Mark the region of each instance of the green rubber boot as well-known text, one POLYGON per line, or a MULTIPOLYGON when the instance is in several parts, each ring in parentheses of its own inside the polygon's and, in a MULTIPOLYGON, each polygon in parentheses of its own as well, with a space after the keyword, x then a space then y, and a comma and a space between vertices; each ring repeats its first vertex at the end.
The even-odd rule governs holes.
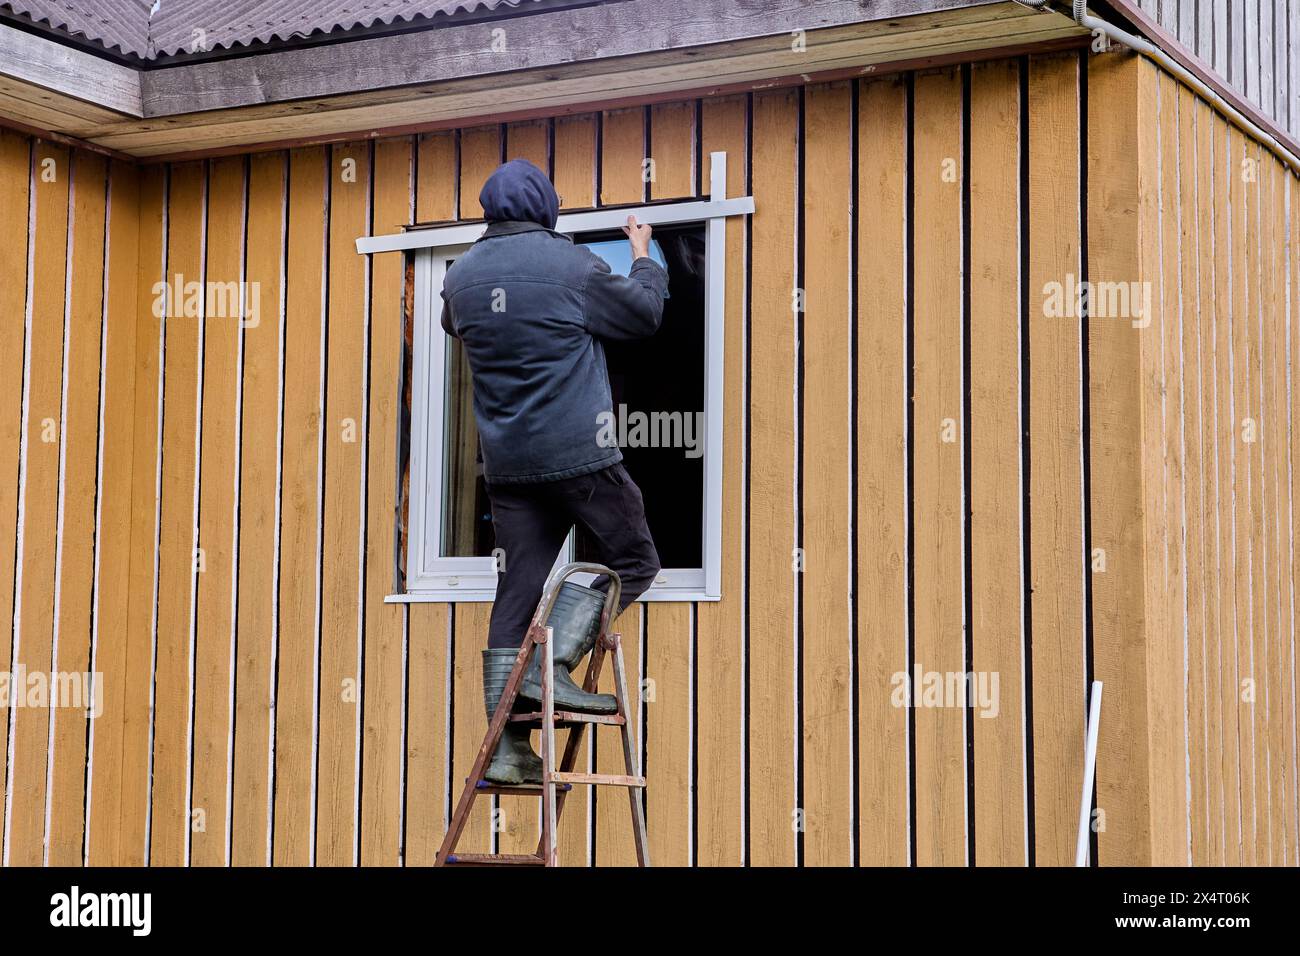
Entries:
MULTIPOLYGON (((547 622, 552 629, 554 666, 553 675, 553 696, 555 709, 597 714, 613 714, 617 712, 617 703, 613 695, 586 692, 569 675, 592 649, 599 634, 601 617, 605 596, 602 592, 567 581, 561 585, 547 622)), ((519 695, 540 703, 542 694, 540 680, 543 647, 538 647, 525 674, 519 695)))
MULTIPOLYGON (((540 785, 542 781, 542 760, 532 747, 528 725, 507 722, 489 766, 485 772, 485 778, 490 782, 503 785, 540 785)), ((482 651, 484 701, 489 722, 494 714, 513 668, 519 650, 510 648, 490 649, 482 651)))

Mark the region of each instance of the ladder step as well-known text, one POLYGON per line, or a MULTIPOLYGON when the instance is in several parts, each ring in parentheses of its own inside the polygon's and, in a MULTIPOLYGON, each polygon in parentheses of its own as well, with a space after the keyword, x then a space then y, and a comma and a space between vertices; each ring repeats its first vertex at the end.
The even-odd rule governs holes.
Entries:
POLYGON ((446 860, 447 865, 465 865, 476 866, 509 865, 543 866, 545 862, 543 858, 535 855, 527 854, 494 854, 461 853, 449 855, 446 860))
POLYGON ((622 775, 594 774, 575 772, 554 772, 551 776, 552 780, 558 783, 618 786, 641 788, 646 786, 645 778, 622 775))
MULTIPOLYGON (((556 710, 554 714, 555 723, 583 723, 621 726, 626 722, 622 715, 602 715, 563 711, 556 710)), ((539 712, 530 712, 510 715, 509 722, 523 722, 540 723, 543 715, 539 712)))
MULTIPOLYGON (((503 795, 540 796, 542 792, 542 785, 500 785, 481 780, 476 783, 475 788, 479 793, 503 795)), ((563 784, 556 787, 558 792, 566 792, 572 789, 572 784, 563 784)))

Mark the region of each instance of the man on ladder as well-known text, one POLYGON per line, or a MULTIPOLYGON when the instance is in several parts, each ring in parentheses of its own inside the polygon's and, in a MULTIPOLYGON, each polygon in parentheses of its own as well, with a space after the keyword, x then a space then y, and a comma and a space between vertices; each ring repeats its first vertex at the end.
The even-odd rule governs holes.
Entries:
MULTIPOLYGON (((560 200, 545 173, 519 158, 501 165, 487 180, 479 196, 489 225, 480 239, 448 269, 443 286, 443 329, 463 342, 473 377, 474 406, 497 547, 504 553, 483 661, 484 696, 489 720, 496 709, 549 573, 572 526, 586 530, 601 562, 620 576, 620 612, 646 590, 659 570, 659 561, 646 521, 641 492, 623 467, 621 450, 598 442, 600 416, 613 410, 602 341, 649 337, 658 329, 667 292, 667 271, 649 256, 651 228, 629 216, 625 228, 634 259, 628 277, 613 274, 603 260, 555 230, 560 200)), ((599 594, 566 582, 549 619, 553 632, 553 696, 555 709, 593 714, 614 714, 615 698, 579 688, 568 676, 593 646, 600 629, 600 605, 610 580, 592 582, 599 594)), ((484 778, 501 786, 541 784, 542 760, 532 749, 528 725, 508 722, 484 778)), ((541 654, 534 654, 519 696, 541 702, 541 654)))

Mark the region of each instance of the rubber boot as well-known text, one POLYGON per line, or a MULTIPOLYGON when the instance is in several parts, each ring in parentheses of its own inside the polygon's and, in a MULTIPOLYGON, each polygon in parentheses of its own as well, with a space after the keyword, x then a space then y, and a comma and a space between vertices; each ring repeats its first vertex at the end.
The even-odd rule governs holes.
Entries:
MULTIPOLYGON (((501 785, 542 784, 542 759, 532 748, 529 725, 507 722, 485 775, 488 781, 501 785)), ((516 648, 489 649, 482 651, 484 701, 489 723, 494 714, 508 680, 518 653, 516 648)))
MULTIPOLYGON (((614 695, 589 693, 573 681, 569 675, 592 649, 599 634, 605 595, 599 591, 566 581, 561 586, 547 622, 552 629, 554 666, 553 675, 553 696, 555 709, 598 714, 613 714, 618 710, 614 695)), ((543 647, 539 647, 525 674, 519 695, 540 703, 542 694, 540 680, 543 647)))

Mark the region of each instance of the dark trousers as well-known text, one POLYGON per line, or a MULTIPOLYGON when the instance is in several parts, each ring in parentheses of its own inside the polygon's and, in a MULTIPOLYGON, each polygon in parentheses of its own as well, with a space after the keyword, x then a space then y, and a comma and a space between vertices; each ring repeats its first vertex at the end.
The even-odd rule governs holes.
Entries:
MULTIPOLYGON (((488 645, 492 648, 518 647, 537 607, 547 577, 571 526, 584 527, 596 549, 595 560, 619 574, 621 585, 620 612, 648 588, 661 567, 647 524, 641 492, 621 463, 597 472, 557 481, 527 484, 487 484, 497 547, 503 549, 504 568, 498 574, 497 590, 491 616, 488 645)), ((591 585, 605 592, 609 579, 603 576, 591 585)))

